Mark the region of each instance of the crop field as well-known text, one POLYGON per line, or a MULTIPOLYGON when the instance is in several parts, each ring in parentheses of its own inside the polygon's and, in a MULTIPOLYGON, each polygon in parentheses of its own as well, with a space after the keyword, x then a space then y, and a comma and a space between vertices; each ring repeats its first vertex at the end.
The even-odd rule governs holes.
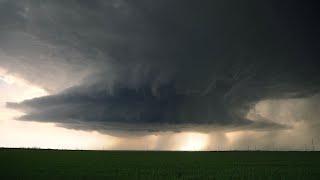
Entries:
POLYGON ((0 179, 167 179, 256 179, 268 179, 272 180, 277 179, 320 179, 320 152, 273 152, 257 151, 245 152, 241 151, 221 152, 168 152, 120 151, 75 151, 53 150, 21 149, 0 149, 0 179))

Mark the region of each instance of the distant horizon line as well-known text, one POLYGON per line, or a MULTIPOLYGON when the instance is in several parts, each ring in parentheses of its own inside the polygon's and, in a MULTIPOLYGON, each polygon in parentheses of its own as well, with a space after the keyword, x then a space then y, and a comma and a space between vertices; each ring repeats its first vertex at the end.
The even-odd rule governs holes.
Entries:
POLYGON ((276 150, 258 150, 260 149, 252 150, 195 150, 191 151, 185 150, 138 150, 130 149, 132 150, 114 149, 110 150, 106 149, 68 149, 48 148, 43 148, 29 147, 31 148, 23 147, 0 147, 0 151, 3 150, 28 150, 55 151, 91 151, 110 152, 320 152, 320 150, 280 150, 282 149, 276 150))

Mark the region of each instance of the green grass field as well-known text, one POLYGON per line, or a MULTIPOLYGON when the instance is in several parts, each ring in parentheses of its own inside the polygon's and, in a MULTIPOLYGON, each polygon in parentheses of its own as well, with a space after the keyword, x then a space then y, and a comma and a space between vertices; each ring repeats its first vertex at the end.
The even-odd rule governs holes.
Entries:
POLYGON ((21 149, 0 149, 0 179, 167 179, 261 179, 320 179, 320 152, 214 152, 153 152, 131 151, 76 151, 21 149))

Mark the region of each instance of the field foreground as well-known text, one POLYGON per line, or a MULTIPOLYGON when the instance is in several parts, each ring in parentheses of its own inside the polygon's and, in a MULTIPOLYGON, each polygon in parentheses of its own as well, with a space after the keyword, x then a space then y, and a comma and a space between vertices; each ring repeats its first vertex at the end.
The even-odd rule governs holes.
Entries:
POLYGON ((154 152, 132 151, 73 151, 51 150, 19 149, 0 149, 0 179, 167 179, 271 179, 320 179, 320 152, 265 152, 261 151, 255 152, 240 152, 236 151, 230 152, 154 152))

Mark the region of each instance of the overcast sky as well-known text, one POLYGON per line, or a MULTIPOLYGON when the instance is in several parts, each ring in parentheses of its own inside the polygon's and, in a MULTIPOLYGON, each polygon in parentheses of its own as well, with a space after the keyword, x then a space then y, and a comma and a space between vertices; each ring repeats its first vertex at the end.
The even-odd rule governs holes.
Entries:
MULTIPOLYGON (((257 146, 261 149, 268 149, 276 147, 284 149, 303 149, 319 141, 320 84, 319 37, 320 28, 316 5, 309 2, 287 1, 213 0, 138 0, 134 1, 122 0, 41 0, 0 0, 0 79, 1 121, 2 137, 8 137, 7 141, 15 134, 19 133, 27 137, 31 134, 26 128, 52 129, 52 134, 31 133, 35 136, 53 137, 61 131, 69 132, 62 137, 72 137, 81 132, 85 138, 75 140, 82 146, 62 146, 66 148, 83 148, 88 139, 97 141, 95 145, 90 145, 90 149, 101 148, 105 142, 116 141, 118 145, 106 148, 135 149, 165 149, 178 150, 189 149, 204 150, 230 148, 238 149, 257 146), (11 127, 18 124, 27 127, 22 131, 11 127)), ((0 146, 17 146, 16 141, 6 144, 0 137, 0 146)), ((37 146, 34 142, 22 146, 37 146)), ((55 149, 59 145, 49 145, 55 149)))

